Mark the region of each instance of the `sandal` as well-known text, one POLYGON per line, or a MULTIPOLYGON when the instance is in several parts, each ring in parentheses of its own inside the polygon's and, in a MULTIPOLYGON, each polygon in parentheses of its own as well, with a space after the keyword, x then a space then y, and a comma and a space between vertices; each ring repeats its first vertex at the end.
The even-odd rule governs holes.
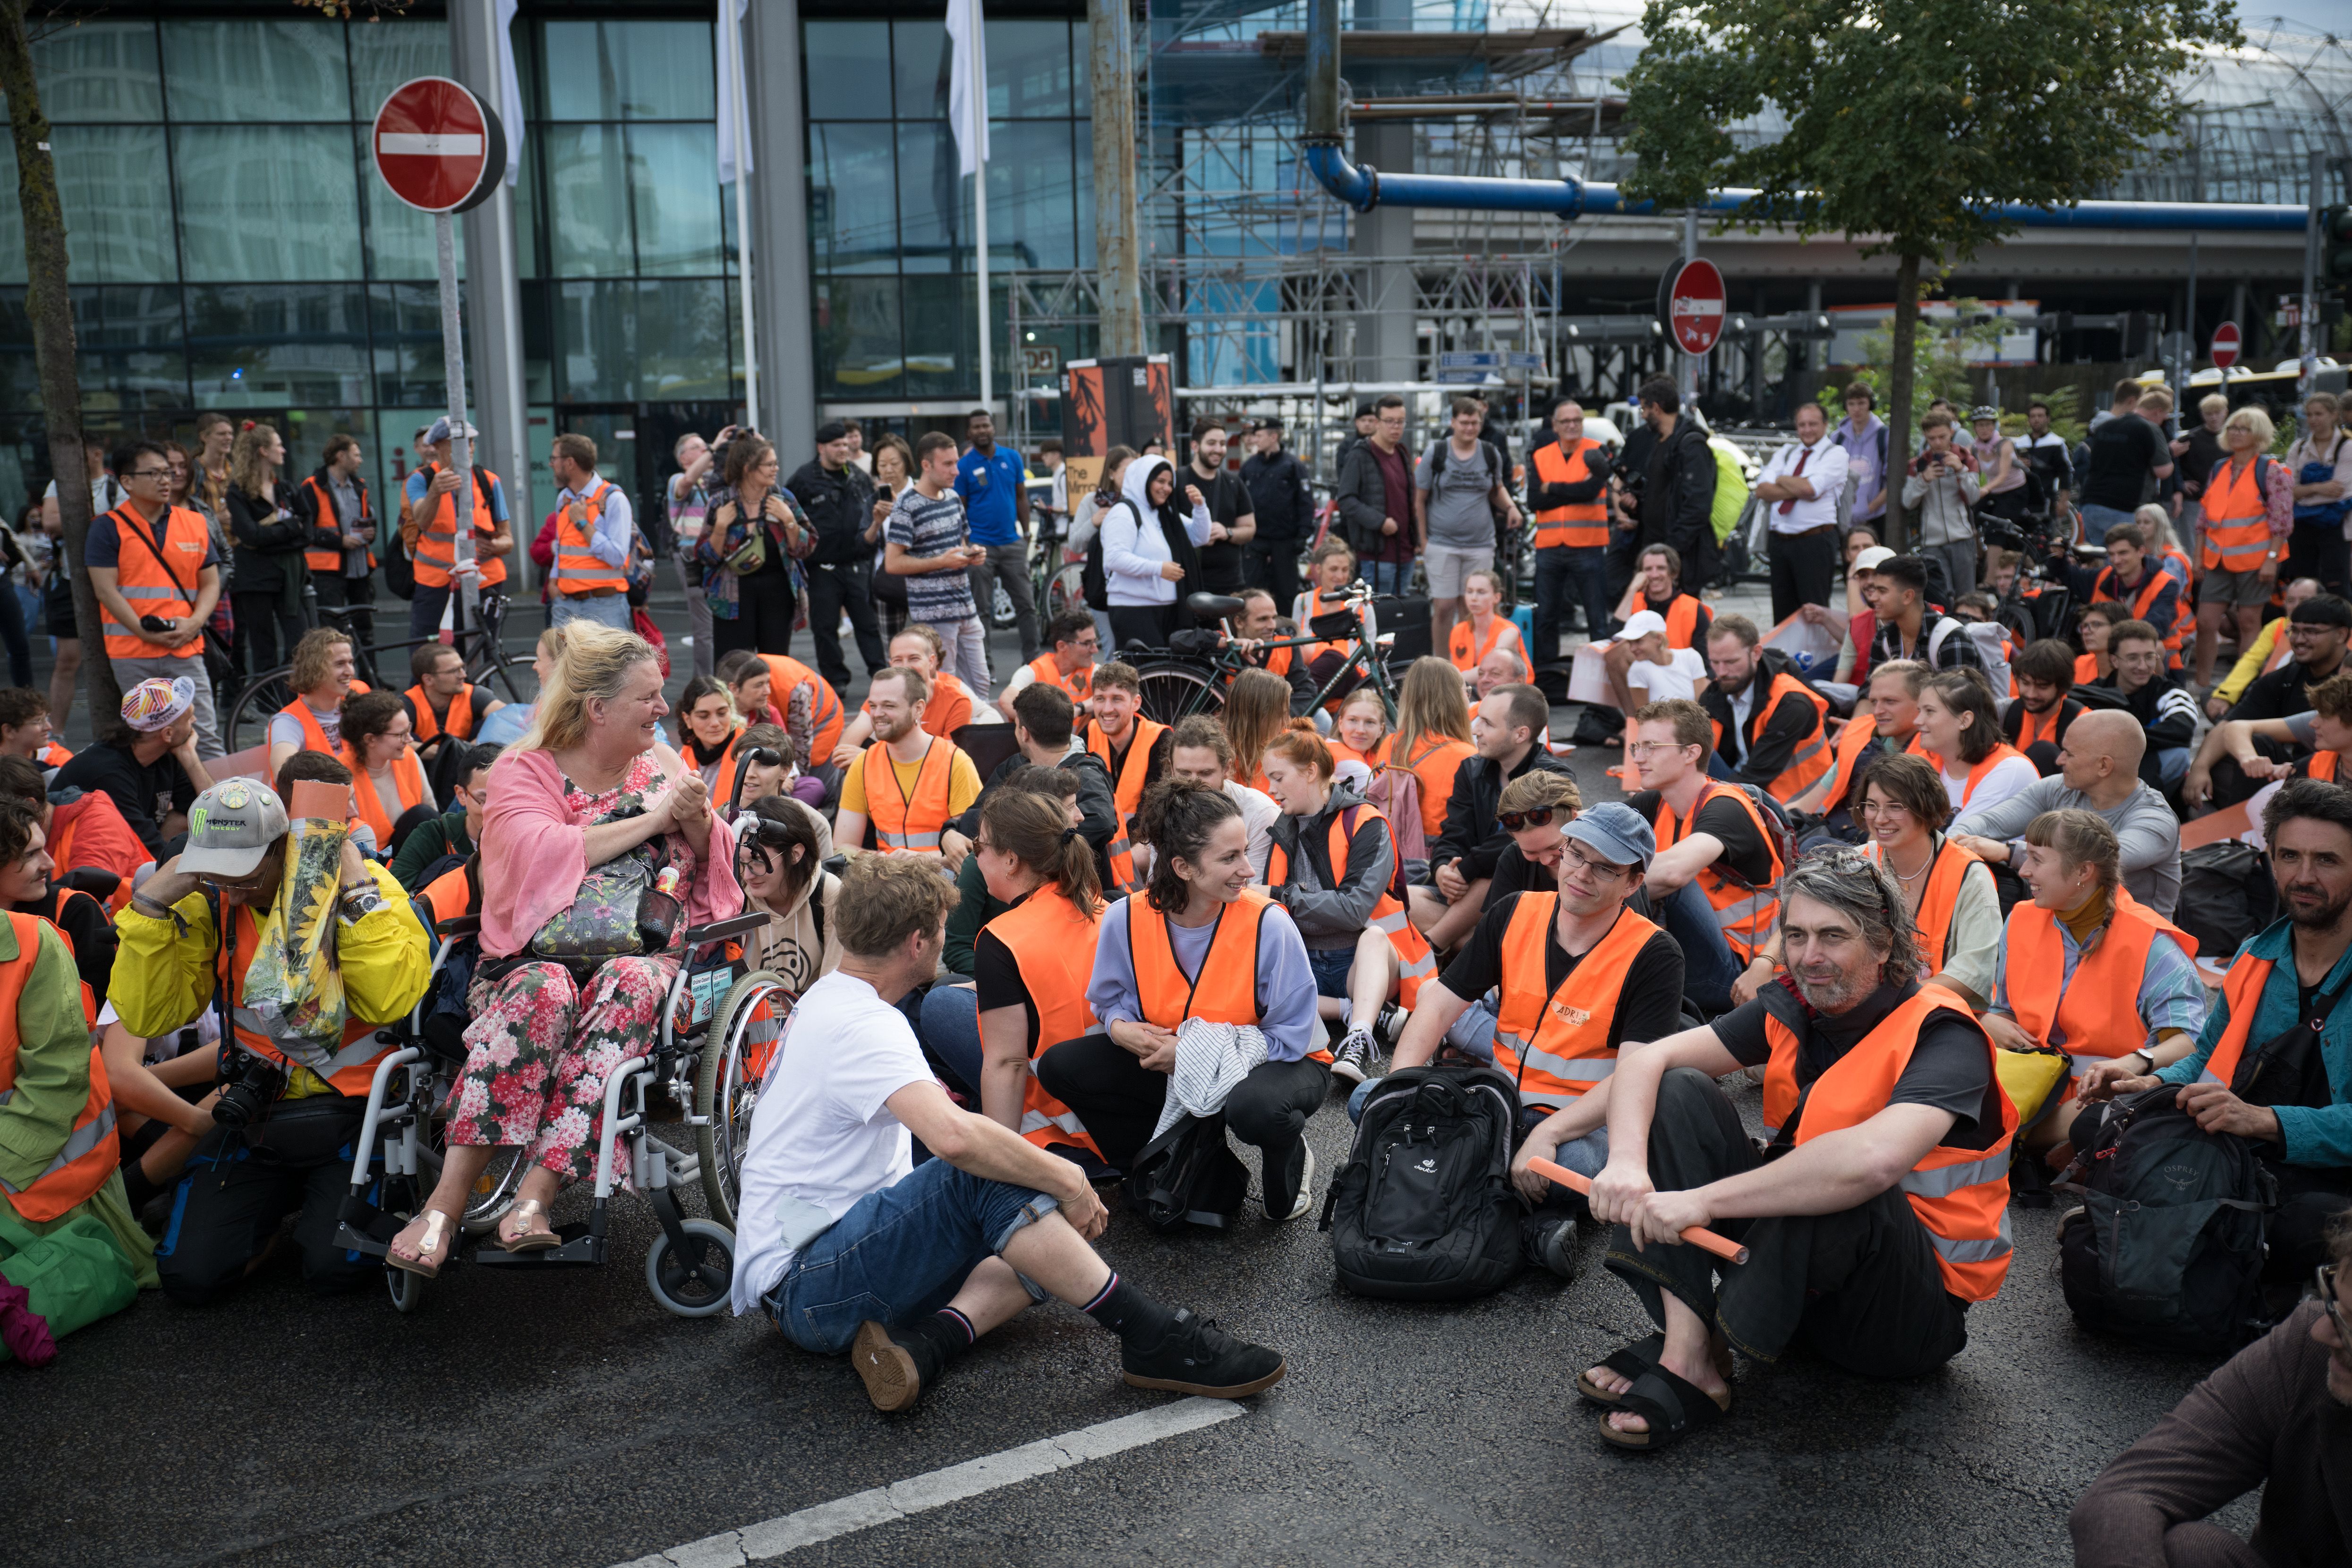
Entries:
POLYGON ((1660 1365, 1644 1371, 1620 1402, 1619 1408, 1643 1417, 1649 1428, 1642 1433, 1623 1431, 1610 1425, 1610 1417, 1602 1415, 1600 1434, 1612 1445, 1628 1450, 1651 1451, 1670 1447, 1694 1433, 1718 1423, 1728 1412, 1731 1398, 1728 1389, 1717 1399, 1660 1365))
MULTIPOLYGON (((401 1238, 397 1235, 384 1253, 387 1266, 430 1279, 436 1278, 442 1266, 447 1259, 450 1243, 451 1216, 442 1210, 429 1209, 411 1221, 411 1225, 423 1224, 417 1238, 419 1250, 415 1258, 404 1257, 395 1250, 401 1238)), ((408 1234, 404 1226, 401 1236, 408 1234)))
MULTIPOLYGON (((1664 1336, 1663 1332, 1654 1332, 1644 1339, 1627 1344, 1601 1363, 1601 1367, 1631 1380, 1635 1380, 1654 1368, 1663 1352, 1664 1336)), ((1587 1403, 1605 1408, 1621 1408, 1626 1395, 1608 1392, 1591 1381, 1589 1368, 1578 1374, 1576 1384, 1578 1393, 1587 1403)))
POLYGON ((536 1200, 522 1200, 516 1203, 501 1221, 499 1229, 499 1237, 503 1249, 509 1253, 522 1253, 553 1249, 562 1244, 562 1239, 545 1224, 546 1205, 536 1200), (509 1225, 520 1221, 520 1228, 509 1230, 509 1225))

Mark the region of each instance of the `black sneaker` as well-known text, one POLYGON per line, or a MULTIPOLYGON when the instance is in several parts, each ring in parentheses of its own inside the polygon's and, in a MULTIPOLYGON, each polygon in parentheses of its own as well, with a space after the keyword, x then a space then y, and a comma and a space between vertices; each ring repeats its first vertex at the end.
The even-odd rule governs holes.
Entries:
POLYGON ((1370 1031, 1356 1027, 1348 1032, 1334 1048, 1331 1068, 1333 1075, 1352 1084, 1360 1084, 1370 1076, 1378 1056, 1377 1045, 1370 1031))
POLYGON ((876 1409, 886 1412, 903 1411, 916 1403, 926 1382, 939 1374, 939 1357, 935 1347, 915 1336, 897 1337, 880 1321, 867 1321, 861 1325, 853 1345, 852 1361, 876 1409))
POLYGON ((1158 1343, 1146 1352, 1130 1340, 1122 1343, 1123 1381, 1131 1386, 1217 1398, 1239 1398, 1260 1392, 1282 1379, 1287 1365, 1279 1352, 1240 1341, 1217 1328, 1213 1321, 1197 1320, 1188 1310, 1179 1309, 1158 1343))
POLYGON ((1533 1215, 1522 1225, 1523 1251, 1528 1262, 1542 1267, 1564 1281, 1573 1281, 1579 1269, 1578 1232, 1574 1219, 1560 1215, 1533 1215))

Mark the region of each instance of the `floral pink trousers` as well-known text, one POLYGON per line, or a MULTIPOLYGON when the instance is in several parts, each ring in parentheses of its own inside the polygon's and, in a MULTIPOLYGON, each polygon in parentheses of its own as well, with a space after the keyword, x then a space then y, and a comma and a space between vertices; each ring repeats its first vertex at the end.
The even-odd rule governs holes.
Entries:
POLYGON ((476 982, 469 997, 474 1017, 465 1032, 468 1058, 446 1109, 448 1144, 512 1146, 569 1184, 594 1176, 606 1078, 623 1059, 648 1049, 658 1037, 661 1009, 678 966, 675 956, 656 955, 608 959, 583 986, 560 963, 529 963, 494 982, 476 982))

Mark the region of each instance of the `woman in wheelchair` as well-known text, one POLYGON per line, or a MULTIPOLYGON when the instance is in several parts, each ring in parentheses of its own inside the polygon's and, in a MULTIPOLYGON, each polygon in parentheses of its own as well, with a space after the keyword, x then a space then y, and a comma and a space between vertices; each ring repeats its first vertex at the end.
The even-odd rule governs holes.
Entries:
POLYGON ((630 632, 574 622, 539 702, 531 731, 501 756, 490 773, 481 848, 483 910, 464 1067, 448 1102, 443 1173, 425 1209, 390 1245, 390 1266, 432 1278, 447 1257, 470 1190, 497 1147, 519 1147, 531 1167, 497 1235, 508 1251, 542 1250, 559 1245, 546 1212, 563 1183, 592 1177, 598 1164, 605 1076, 660 1035, 662 1007, 678 966, 684 930, 737 913, 742 896, 733 872, 734 834, 715 817, 702 777, 660 741, 658 722, 668 710, 654 649, 630 632), (661 950, 599 959, 590 955, 645 942, 642 900, 648 888, 675 894, 684 907, 661 950))
POLYGON ((830 829, 820 815, 804 803, 781 793, 761 797, 734 818, 738 841, 736 872, 746 896, 745 912, 766 912, 769 925, 745 938, 743 957, 750 970, 773 972, 795 997, 839 965, 841 951, 835 909, 840 879, 823 867, 832 852, 830 829))

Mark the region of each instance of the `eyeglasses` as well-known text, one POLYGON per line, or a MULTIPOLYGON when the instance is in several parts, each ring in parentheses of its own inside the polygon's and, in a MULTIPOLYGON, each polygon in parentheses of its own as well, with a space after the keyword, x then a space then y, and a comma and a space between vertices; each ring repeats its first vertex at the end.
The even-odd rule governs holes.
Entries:
POLYGON ((1596 879, 1609 879, 1626 875, 1633 868, 1599 860, 1585 855, 1573 848, 1564 850, 1563 858, 1596 879))
POLYGON ((2348 1328, 2336 1290, 2337 1266, 2320 1267, 2315 1273, 2318 1295, 2337 1337, 2339 1352, 2352 1356, 2352 1328, 2348 1328))
POLYGON ((153 479, 169 479, 174 477, 174 471, 172 468, 151 468, 134 471, 126 477, 132 480, 153 479))
POLYGON ((1526 827, 1542 827, 1550 825, 1557 814, 1554 807, 1543 806, 1522 812, 1502 812, 1497 818, 1505 831, 1515 833, 1526 827))
POLYGON ((1627 748, 1628 754, 1637 762, 1654 753, 1677 752, 1685 748, 1681 742, 1635 742, 1627 748))

